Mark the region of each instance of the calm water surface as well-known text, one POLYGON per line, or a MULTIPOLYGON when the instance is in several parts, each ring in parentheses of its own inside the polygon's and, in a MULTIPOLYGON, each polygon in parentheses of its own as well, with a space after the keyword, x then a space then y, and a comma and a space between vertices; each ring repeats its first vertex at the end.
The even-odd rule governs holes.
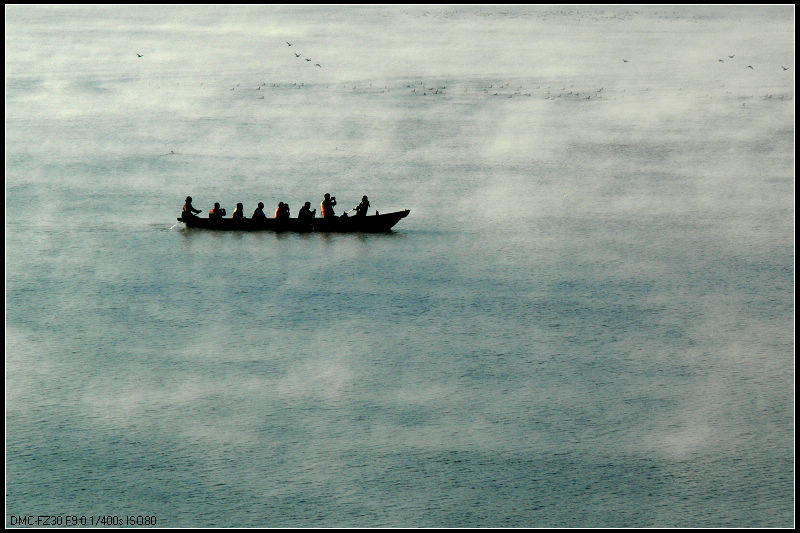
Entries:
POLYGON ((792 527, 794 520, 794 10, 788 7, 674 8, 414 7, 97 7, 6 8, 6 526, 27 515, 154 516, 163 527, 638 527, 792 527), (317 207, 325 191, 337 196, 341 213, 367 194, 379 212, 412 209, 392 233, 379 235, 237 234, 187 230, 175 220, 187 193, 204 212, 217 200, 224 206, 289 203, 294 214, 306 199, 317 207))

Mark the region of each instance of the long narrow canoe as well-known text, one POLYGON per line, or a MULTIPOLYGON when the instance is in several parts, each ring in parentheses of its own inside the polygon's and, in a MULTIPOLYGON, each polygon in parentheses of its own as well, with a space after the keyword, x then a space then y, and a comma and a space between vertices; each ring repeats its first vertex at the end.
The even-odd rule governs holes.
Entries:
POLYGON ((229 231, 281 231, 304 232, 316 231, 321 232, 363 232, 374 233, 387 232, 403 218, 409 214, 410 209, 396 212, 358 217, 313 218, 308 223, 295 218, 280 220, 272 218, 258 219, 247 218, 240 220, 234 220, 229 218, 215 219, 203 218, 194 216, 185 218, 181 217, 177 218, 178 222, 183 222, 187 227, 229 231))

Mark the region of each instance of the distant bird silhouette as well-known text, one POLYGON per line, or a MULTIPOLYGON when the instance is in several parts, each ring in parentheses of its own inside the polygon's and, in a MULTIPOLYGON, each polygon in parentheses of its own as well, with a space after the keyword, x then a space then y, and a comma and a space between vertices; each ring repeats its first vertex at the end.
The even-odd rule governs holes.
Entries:
POLYGON ((306 58, 305 61, 309 62, 312 60, 310 58, 306 58))
POLYGON ((291 47, 293 45, 287 41, 286 44, 291 47))
POLYGON ((749 64, 746 68, 753 69, 754 71, 754 67, 750 65, 749 64))
POLYGON ((302 54, 296 53, 294 53, 295 56, 299 58, 301 55, 302 54))
POLYGON ((139 58, 143 57, 143 55, 137 52, 138 53, 136 53, 139 58))
POLYGON ((629 61, 626 59, 621 60, 625 63, 626 63, 629 61))
POLYGON ((781 67, 784 71, 789 70, 789 67, 781 66, 781 67))
POLYGON ((321 65, 318 63, 315 64, 316 66, 321 68, 321 65))
POLYGON ((718 62, 724 62, 724 60, 722 59, 718 59, 718 62))
POLYGON ((735 57, 735 53, 734 55, 729 55, 728 57, 732 59, 733 58, 735 57))

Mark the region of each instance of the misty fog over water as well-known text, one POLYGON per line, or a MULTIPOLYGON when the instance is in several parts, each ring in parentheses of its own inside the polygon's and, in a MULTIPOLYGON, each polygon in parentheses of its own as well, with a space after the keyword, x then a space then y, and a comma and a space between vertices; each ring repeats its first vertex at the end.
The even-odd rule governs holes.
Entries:
POLYGON ((25 516, 145 518, 162 527, 789 527, 794 525, 794 6, 205 6, 6 6, 6 526, 25 525, 25 516), (326 191, 337 197, 341 214, 368 194, 374 211, 412 210, 389 234, 228 233, 186 229, 176 218, 188 194, 204 217, 215 201, 231 211, 241 201, 248 216, 261 200, 270 216, 280 200, 295 214, 306 200, 317 209, 326 191))

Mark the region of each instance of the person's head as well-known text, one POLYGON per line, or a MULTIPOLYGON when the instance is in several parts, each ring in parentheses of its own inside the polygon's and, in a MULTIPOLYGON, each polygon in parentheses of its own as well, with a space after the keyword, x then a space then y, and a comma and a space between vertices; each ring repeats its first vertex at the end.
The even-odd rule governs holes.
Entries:
POLYGON ((192 200, 191 196, 187 196, 185 201, 188 203, 191 203, 192 201, 192 200))
POLYGON ((237 208, 239 209, 243 209, 243 203, 237 203, 237 208))
POLYGON ((306 201, 304 205, 305 207, 309 207, 311 206, 310 201, 306 201))
POLYGON ((263 202, 259 202, 258 204, 258 208, 261 209, 263 209, 264 205, 263 202))
POLYGON ((219 207, 220 209, 220 204, 217 202, 215 202, 214 205, 214 207, 218 209, 219 207))
POLYGON ((368 201, 368 198, 365 194, 362 198, 362 201, 368 201))
POLYGON ((325 193, 324 198, 326 199, 330 199, 330 195, 329 193, 325 193))

